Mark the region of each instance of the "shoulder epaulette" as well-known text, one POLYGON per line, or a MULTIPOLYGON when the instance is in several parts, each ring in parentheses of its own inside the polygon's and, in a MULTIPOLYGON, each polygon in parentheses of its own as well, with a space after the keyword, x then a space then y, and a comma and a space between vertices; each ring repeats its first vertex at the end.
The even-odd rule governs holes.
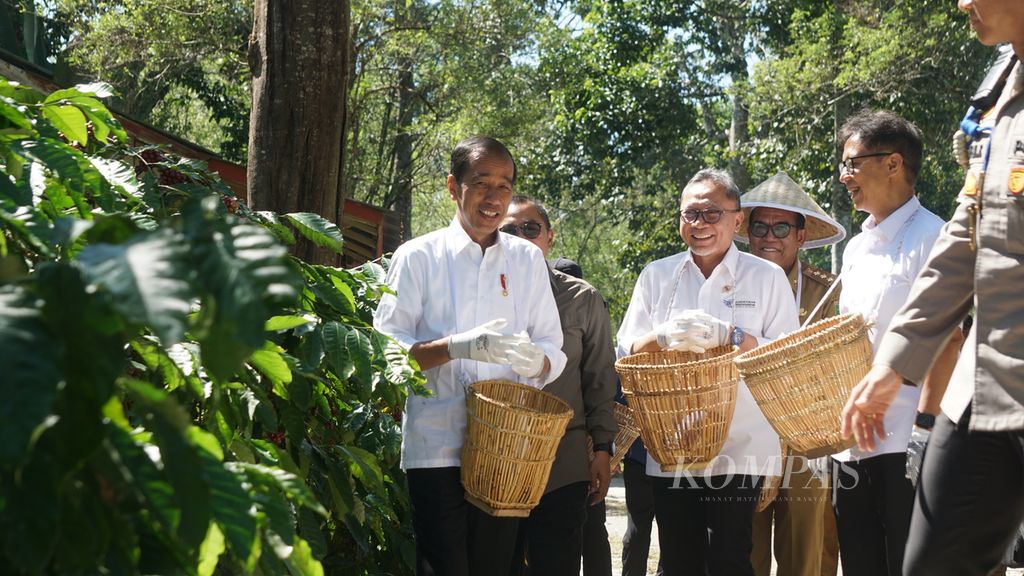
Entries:
POLYGON ((805 264, 802 268, 804 275, 827 286, 832 284, 836 280, 836 275, 821 269, 811 266, 805 264))

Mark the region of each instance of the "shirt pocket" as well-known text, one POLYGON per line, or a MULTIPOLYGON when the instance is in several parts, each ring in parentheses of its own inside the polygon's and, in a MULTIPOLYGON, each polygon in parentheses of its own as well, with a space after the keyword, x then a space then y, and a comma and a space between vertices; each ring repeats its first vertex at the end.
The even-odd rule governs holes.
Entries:
MULTIPOLYGON (((1011 254, 1024 254, 1024 158, 1011 155, 1007 161, 1009 165, 1004 182, 995 183, 1001 191, 1006 202, 1005 211, 1006 216, 1005 237, 1006 251, 1011 254)), ((1012 137, 1014 142, 1024 140, 1024 136, 1019 137, 1012 137)), ((984 207, 982 210, 984 219, 984 207)))

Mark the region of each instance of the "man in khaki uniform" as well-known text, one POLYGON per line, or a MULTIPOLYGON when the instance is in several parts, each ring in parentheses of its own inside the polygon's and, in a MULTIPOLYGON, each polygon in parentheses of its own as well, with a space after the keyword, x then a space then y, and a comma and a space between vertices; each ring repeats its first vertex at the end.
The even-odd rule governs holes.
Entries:
MULTIPOLYGON (((1021 295, 1024 279, 1024 72, 1019 60, 994 92, 999 98, 974 107, 966 119, 981 124, 972 134, 970 168, 953 217, 942 230, 902 309, 898 312, 881 341, 871 371, 854 389, 843 413, 843 434, 854 434, 861 448, 871 450, 887 432, 881 424, 903 382, 921 383, 948 335, 974 306, 977 317, 942 401, 924 460, 905 555, 904 575, 986 575, 996 567, 1024 517, 1024 305, 1021 295)), ((1017 0, 959 1, 959 7, 970 14, 971 26, 983 44, 1010 43, 1018 60, 1024 57, 1024 3, 1017 0)))
MULTIPOLYGON (((743 195, 741 204, 746 217, 737 236, 738 241, 750 243, 751 253, 779 265, 787 275, 799 307, 799 319, 802 325, 826 294, 836 276, 798 260, 799 249, 826 246, 842 240, 847 233, 803 189, 784 172, 780 172, 743 195)), ((783 465, 786 473, 775 499, 754 516, 752 563, 758 576, 771 575, 772 525, 774 519, 775 529, 774 551, 778 567, 778 576, 817 576, 828 573, 834 574, 838 561, 838 546, 826 479, 815 476, 803 456, 787 457, 783 465), (832 567, 822 572, 824 563, 832 567)), ((814 321, 836 315, 840 293, 837 288, 815 314, 814 321)))

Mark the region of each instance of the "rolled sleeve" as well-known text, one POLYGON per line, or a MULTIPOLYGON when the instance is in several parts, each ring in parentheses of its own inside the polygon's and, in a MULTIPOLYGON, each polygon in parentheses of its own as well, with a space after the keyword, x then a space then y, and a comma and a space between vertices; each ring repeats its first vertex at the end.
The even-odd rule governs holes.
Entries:
POLYGON ((550 369, 544 378, 527 379, 529 384, 538 387, 542 387, 556 379, 563 372, 568 359, 562 350, 563 340, 562 329, 558 311, 548 277, 548 269, 540 251, 536 250, 531 256, 529 296, 526 303, 528 314, 528 332, 532 341, 543 350, 550 363, 550 369))
POLYGON ((418 276, 414 259, 405 251, 400 248, 394 255, 385 283, 401 297, 394 294, 386 294, 382 296, 373 319, 373 325, 376 330, 393 338, 408 350, 419 341, 416 336, 417 324, 423 313, 422 307, 423 297, 421 292, 424 282, 418 276))

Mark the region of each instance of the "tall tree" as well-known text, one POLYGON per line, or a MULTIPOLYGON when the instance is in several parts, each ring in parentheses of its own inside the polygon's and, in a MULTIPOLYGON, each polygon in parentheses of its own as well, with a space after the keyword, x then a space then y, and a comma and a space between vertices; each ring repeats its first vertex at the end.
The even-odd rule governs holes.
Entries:
MULTIPOLYGON (((307 0, 288 2, 257 0, 254 4, 254 23, 249 49, 249 59, 253 77, 253 101, 250 124, 248 188, 253 208, 281 213, 314 212, 336 223, 341 221, 344 199, 339 180, 344 173, 343 135, 345 131, 348 62, 349 0, 307 0)), ((338 254, 305 241, 296 246, 297 256, 310 261, 340 264, 338 254)))

